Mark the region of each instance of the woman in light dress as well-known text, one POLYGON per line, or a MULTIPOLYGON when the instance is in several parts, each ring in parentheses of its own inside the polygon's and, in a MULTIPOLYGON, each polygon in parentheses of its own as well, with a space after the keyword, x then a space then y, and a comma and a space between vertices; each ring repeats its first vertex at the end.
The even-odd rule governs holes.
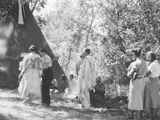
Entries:
POLYGON ((79 98, 81 102, 82 107, 87 109, 91 107, 90 98, 89 90, 90 91, 95 86, 96 82, 96 74, 95 63, 91 55, 91 53, 90 49, 86 49, 82 55, 81 56, 81 61, 78 68, 79 68, 77 72, 78 73, 79 87, 80 92, 79 94, 79 98))
POLYGON ((145 99, 144 97, 145 102, 144 107, 147 112, 151 115, 151 120, 158 120, 158 116, 157 113, 159 108, 160 110, 160 77, 159 79, 160 75, 160 64, 158 60, 156 59, 156 55, 154 53, 150 52, 148 52, 147 57, 147 58, 149 61, 148 67, 148 71, 147 75, 149 78, 149 80, 146 85, 145 94, 145 99))
MULTIPOLYGON (((145 62, 141 56, 141 50, 139 49, 131 51, 133 52, 136 59, 135 61, 131 63, 128 69, 128 76, 132 77, 131 78, 129 88, 128 101, 129 99, 128 105, 128 109, 131 110, 132 114, 134 113, 132 112, 136 112, 136 119, 141 120, 142 118, 142 112, 144 108, 143 103, 144 105, 144 90, 147 79, 146 77, 145 79, 145 76, 147 71, 147 67, 146 60, 145 62)), ((132 117, 134 117, 133 114, 132 117)))
POLYGON ((20 98, 24 99, 25 104, 26 103, 30 102, 34 99, 37 98, 41 98, 41 85, 42 73, 42 69, 43 63, 39 54, 38 55, 38 50, 36 46, 32 45, 29 49, 29 53, 25 55, 23 59, 20 63, 20 68, 19 66, 20 72, 19 78, 21 79, 18 89, 20 98))

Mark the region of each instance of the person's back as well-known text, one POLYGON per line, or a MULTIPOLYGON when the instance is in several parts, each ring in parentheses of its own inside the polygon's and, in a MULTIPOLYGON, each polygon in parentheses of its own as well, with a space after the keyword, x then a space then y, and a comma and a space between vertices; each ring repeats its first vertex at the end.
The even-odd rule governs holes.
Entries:
POLYGON ((135 77, 141 78, 139 77, 144 77, 147 71, 147 62, 142 59, 137 59, 136 61, 132 62, 130 66, 129 65, 128 75, 132 74, 133 71, 136 72, 137 76, 135 77))
POLYGON ((20 94, 20 97, 23 98, 28 101, 27 98, 28 96, 30 101, 31 99, 36 98, 40 98, 41 96, 40 90, 41 80, 42 66, 42 62, 40 58, 39 54, 37 54, 37 48, 35 46, 31 46, 30 51, 30 53, 24 56, 24 58, 20 64, 20 70, 21 72, 19 76, 21 79, 21 80, 19 84, 18 90, 20 94))
POLYGON ((105 87, 103 83, 99 83, 101 84, 97 84, 95 87, 95 94, 99 95, 104 97, 105 91, 105 87))
POLYGON ((27 76, 25 77, 29 79, 28 80, 32 81, 32 77, 38 76, 37 77, 41 75, 42 67, 42 63, 39 55, 35 53, 28 53, 30 54, 26 55, 20 64, 20 70, 22 75, 23 73, 23 76, 27 76))
POLYGON ((137 73, 139 76, 137 77, 144 77, 147 71, 147 65, 146 60, 145 62, 142 58, 138 63, 137 61, 137 69, 138 69, 137 73))

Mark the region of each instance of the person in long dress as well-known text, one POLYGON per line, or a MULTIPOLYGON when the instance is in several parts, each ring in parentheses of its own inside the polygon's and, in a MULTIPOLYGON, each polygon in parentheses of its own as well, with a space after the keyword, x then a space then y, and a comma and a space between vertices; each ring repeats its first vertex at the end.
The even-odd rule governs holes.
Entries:
POLYGON ((79 86, 80 92, 79 96, 82 106, 82 107, 87 108, 91 107, 90 106, 90 97, 89 90, 93 88, 96 83, 95 81, 96 79, 95 65, 94 61, 90 55, 90 49, 86 49, 84 53, 81 56, 81 61, 79 65, 80 67, 79 66, 79 71, 77 72, 78 74, 79 84, 80 88, 79 86))
POLYGON ((157 113, 159 108, 160 110, 160 77, 159 79, 160 75, 160 64, 158 60, 156 59, 156 55, 154 53, 150 52, 147 55, 147 59, 149 60, 148 71, 147 75, 149 78, 149 80, 146 85, 145 104, 145 110, 149 113, 150 113, 151 116, 150 116, 152 120, 158 120, 158 116, 157 113))
POLYGON ((42 105, 46 106, 47 108, 50 104, 50 88, 51 82, 53 78, 53 74, 52 61, 51 57, 48 55, 46 50, 44 49, 42 49, 40 53, 43 64, 43 71, 42 76, 41 91, 42 96, 41 99, 42 105))
MULTIPOLYGON (((144 105, 144 90, 147 78, 146 80, 145 76, 147 71, 147 66, 146 62, 141 56, 141 50, 139 49, 137 49, 132 51, 133 52, 136 59, 135 61, 131 63, 128 69, 128 76, 132 77, 131 78, 129 86, 128 103, 128 108, 133 114, 133 111, 137 113, 136 114, 137 119, 141 120, 142 116, 142 112, 144 108, 143 103, 144 105)), ((132 117, 134 117, 133 115, 132 113, 132 117)))
POLYGON ((25 104, 26 103, 30 103, 33 99, 41 98, 41 82, 42 76, 41 78, 42 72, 42 63, 40 55, 38 54, 38 50, 36 46, 32 45, 29 49, 29 53, 25 55, 23 59, 20 63, 20 73, 19 77, 21 80, 19 84, 18 90, 20 98, 24 99, 25 104))

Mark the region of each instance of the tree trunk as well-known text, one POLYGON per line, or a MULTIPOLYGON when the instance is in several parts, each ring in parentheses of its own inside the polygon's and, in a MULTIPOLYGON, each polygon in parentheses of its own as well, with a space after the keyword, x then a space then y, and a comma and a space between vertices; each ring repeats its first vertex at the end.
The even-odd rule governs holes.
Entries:
POLYGON ((85 44, 85 49, 88 45, 89 39, 89 36, 91 32, 93 24, 95 17, 94 13, 94 9, 92 9, 92 17, 89 27, 87 31, 86 41, 85 44))
POLYGON ((65 68, 65 73, 68 73, 68 69, 71 59, 72 51, 72 47, 70 47, 69 50, 68 61, 65 68))

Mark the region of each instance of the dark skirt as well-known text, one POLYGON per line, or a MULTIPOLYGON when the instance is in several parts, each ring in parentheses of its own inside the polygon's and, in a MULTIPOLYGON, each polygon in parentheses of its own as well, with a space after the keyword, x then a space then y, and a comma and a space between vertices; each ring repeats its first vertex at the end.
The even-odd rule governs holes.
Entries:
POLYGON ((151 78, 150 81, 148 81, 145 88, 144 99, 144 110, 148 111, 149 113, 151 109, 156 109, 160 108, 160 79, 158 78, 151 78))

